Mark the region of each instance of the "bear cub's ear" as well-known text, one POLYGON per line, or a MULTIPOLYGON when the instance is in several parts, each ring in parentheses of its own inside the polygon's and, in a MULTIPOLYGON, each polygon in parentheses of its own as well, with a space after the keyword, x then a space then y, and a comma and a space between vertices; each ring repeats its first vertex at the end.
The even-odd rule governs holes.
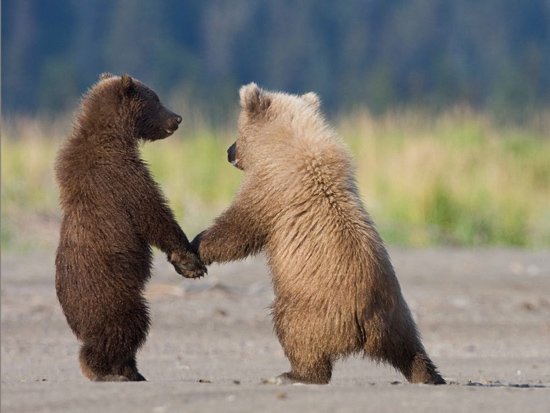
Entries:
POLYGON ((320 99, 317 94, 313 92, 309 92, 301 96, 302 100, 303 99, 311 105, 316 109, 320 109, 320 99))
POLYGON ((130 75, 126 74, 125 74, 121 77, 121 81, 122 89, 123 93, 127 95, 134 90, 134 81, 130 75))
POLYGON ((266 111, 269 107, 271 103, 271 98, 264 93, 254 82, 249 84, 241 87, 239 92, 240 98, 240 104, 243 109, 251 113, 257 114, 266 111))

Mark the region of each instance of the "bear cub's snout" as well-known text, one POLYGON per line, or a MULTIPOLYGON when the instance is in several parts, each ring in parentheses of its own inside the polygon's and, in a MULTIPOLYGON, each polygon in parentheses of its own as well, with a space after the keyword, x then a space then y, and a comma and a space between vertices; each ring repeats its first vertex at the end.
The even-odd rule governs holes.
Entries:
POLYGON ((170 134, 171 134, 176 130, 177 130, 179 125, 182 121, 182 117, 181 116, 174 113, 171 113, 166 122, 166 132, 170 134))
POLYGON ((239 162, 239 158, 238 158, 236 142, 229 147, 227 151, 228 157, 228 162, 232 164, 234 166, 240 169, 242 169, 242 167, 239 162))

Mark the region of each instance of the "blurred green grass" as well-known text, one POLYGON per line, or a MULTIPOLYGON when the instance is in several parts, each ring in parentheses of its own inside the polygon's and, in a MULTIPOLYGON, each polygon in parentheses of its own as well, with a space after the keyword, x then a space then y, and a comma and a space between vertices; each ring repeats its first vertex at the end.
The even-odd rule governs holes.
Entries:
MULTIPOLYGON (((532 122, 519 127, 496 122, 489 116, 462 109, 433 116, 416 111, 393 112, 376 119, 363 110, 336 120, 333 124, 354 154, 361 194, 383 237, 389 244, 409 246, 454 245, 461 246, 482 246, 499 245, 529 247, 550 247, 550 130, 548 113, 537 114, 532 122)), ((1 238, 2 248, 32 248, 38 245, 55 245, 60 214, 53 172, 55 153, 70 129, 70 122, 66 119, 20 119, 3 121, 2 146, 2 179, 1 238)), ((231 202, 243 175, 226 161, 226 149, 236 136, 235 127, 217 128, 209 127, 206 122, 199 122, 166 140, 143 144, 142 151, 189 238, 207 226, 231 202)))

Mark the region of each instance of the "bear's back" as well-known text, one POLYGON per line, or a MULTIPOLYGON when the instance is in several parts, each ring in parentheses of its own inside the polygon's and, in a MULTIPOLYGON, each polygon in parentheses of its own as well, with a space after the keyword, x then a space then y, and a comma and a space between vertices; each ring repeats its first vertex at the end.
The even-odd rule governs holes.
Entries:
POLYGON ((143 162, 131 153, 117 152, 115 157, 89 140, 85 140, 73 135, 60 151, 56 166, 56 177, 59 185, 64 224, 61 237, 81 245, 96 245, 95 249, 104 244, 109 248, 108 244, 123 244, 122 239, 129 248, 139 248, 131 245, 138 242, 132 221, 131 211, 133 205, 139 205, 139 189, 148 178, 143 162))

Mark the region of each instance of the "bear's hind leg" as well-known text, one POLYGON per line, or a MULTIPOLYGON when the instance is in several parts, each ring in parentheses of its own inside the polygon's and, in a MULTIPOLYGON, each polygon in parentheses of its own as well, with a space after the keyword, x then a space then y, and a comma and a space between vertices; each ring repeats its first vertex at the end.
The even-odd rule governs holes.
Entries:
POLYGON ((134 355, 126 362, 121 365, 106 355, 105 352, 98 351, 92 346, 85 344, 81 347, 80 356, 80 364, 83 375, 92 381, 143 381, 147 380, 138 372, 134 355))
POLYGON ((438 384, 446 384, 445 380, 441 376, 438 372, 436 367, 423 349, 415 354, 411 362, 406 363, 401 370, 410 383, 438 384))
POLYGON ((312 384, 328 384, 331 378, 332 372, 332 363, 327 357, 316 357, 304 359, 295 357, 289 358, 291 365, 291 371, 265 381, 269 384, 291 384, 295 383, 312 384))
POLYGON ((86 343, 82 345, 79 356, 81 369, 83 375, 92 381, 129 381, 128 378, 120 374, 114 374, 112 367, 112 361, 106 356, 104 352, 98 351, 96 350, 95 346, 86 343))
POLYGON ((370 337, 377 337, 377 339, 368 339, 365 348, 366 354, 376 360, 388 362, 401 372, 409 382, 413 383, 436 384, 447 384, 438 372, 436 367, 427 354, 419 338, 414 322, 410 319, 409 322, 399 322, 389 327, 384 325, 384 323, 376 323, 377 327, 366 330, 371 332, 370 337), (385 331, 373 331, 382 327, 385 331))
POLYGON ((116 320, 110 324, 103 324, 100 332, 93 330, 88 332, 89 339, 82 339, 83 343, 80 354, 80 362, 83 375, 93 381, 144 381, 145 379, 138 371, 136 363, 136 352, 145 340, 149 326, 149 319, 145 303, 139 301, 127 311, 119 314, 116 320))

